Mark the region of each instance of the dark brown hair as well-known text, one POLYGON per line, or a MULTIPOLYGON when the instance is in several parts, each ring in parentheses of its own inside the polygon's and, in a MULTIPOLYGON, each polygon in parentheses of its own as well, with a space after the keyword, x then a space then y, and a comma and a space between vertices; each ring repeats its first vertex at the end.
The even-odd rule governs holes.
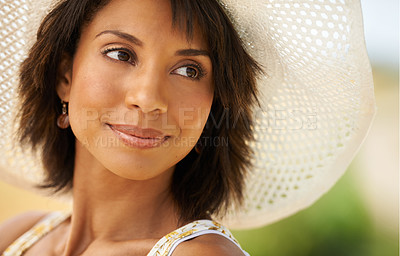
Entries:
MULTIPOLYGON (((180 212, 182 220, 192 220, 222 213, 233 203, 240 204, 243 197, 244 176, 250 165, 249 159, 251 152, 247 142, 252 140, 252 114, 251 109, 257 102, 256 75, 262 70, 246 52, 238 35, 224 10, 216 0, 170 0, 174 26, 186 32, 189 41, 193 37, 194 26, 198 26, 207 40, 213 69, 214 99, 208 121, 198 144, 201 150, 199 154, 193 150, 182 160, 176 166, 171 187, 172 194, 180 212)), ((44 19, 37 33, 37 40, 31 49, 28 57, 21 66, 19 94, 21 100, 19 137, 22 144, 28 143, 35 150, 40 149, 47 177, 41 187, 52 188, 56 191, 72 188, 75 151, 75 138, 70 128, 63 130, 57 127, 56 120, 61 113, 61 103, 56 93, 57 71, 63 54, 74 55, 79 39, 82 27, 90 22, 99 10, 108 4, 110 0, 62 0, 44 19)))

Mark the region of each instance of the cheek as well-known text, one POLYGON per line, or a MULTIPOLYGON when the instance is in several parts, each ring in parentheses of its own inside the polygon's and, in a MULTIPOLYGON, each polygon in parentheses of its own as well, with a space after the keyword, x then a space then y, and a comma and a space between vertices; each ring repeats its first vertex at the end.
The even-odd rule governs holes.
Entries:
POLYGON ((89 66, 85 67, 80 65, 79 69, 75 69, 77 72, 73 74, 69 103, 69 118, 71 127, 75 135, 81 142, 85 142, 90 137, 89 134, 99 131, 92 128, 98 128, 100 124, 98 121, 101 114, 102 108, 107 107, 106 103, 112 99, 104 96, 109 95, 113 95, 110 91, 109 86, 106 86, 106 81, 102 75, 94 69, 89 66))
POLYGON ((85 122, 88 120, 93 120, 100 116, 104 110, 111 110, 120 99, 121 98, 119 88, 115 84, 115 79, 117 78, 112 77, 105 67, 100 64, 92 62, 88 63, 77 61, 74 67, 70 96, 69 109, 71 122, 85 122))
POLYGON ((174 109, 170 109, 175 115, 179 126, 181 130, 192 130, 196 133, 201 132, 208 118, 210 111, 213 99, 213 90, 199 90, 195 93, 190 93, 186 94, 183 92, 180 94, 176 95, 175 103, 179 104, 173 104, 174 109))
POLYGON ((76 73, 73 77, 73 81, 71 89, 71 98, 70 100, 72 104, 77 104, 83 106, 98 105, 102 105, 106 107, 114 102, 116 97, 112 96, 118 96, 118 92, 117 87, 113 86, 112 82, 116 78, 111 77, 105 69, 100 66, 93 66, 93 64, 89 64, 87 65, 81 65, 76 68, 76 73))

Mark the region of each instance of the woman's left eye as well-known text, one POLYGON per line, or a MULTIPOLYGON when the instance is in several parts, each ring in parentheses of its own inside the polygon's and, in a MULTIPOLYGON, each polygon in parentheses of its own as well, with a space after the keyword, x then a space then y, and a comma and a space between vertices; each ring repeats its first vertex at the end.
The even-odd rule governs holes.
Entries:
POLYGON ((173 73, 190 78, 191 79, 200 79, 202 75, 202 72, 200 68, 196 67, 188 66, 183 66, 185 67, 181 67, 175 70, 174 71, 173 73))

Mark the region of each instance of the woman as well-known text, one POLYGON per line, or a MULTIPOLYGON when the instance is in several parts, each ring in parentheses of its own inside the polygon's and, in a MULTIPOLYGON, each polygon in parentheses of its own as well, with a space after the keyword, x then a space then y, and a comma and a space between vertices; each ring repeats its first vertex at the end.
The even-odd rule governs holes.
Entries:
POLYGON ((262 69, 246 51, 226 12, 217 1, 140 0, 82 1, 71 0, 60 2, 44 20, 38 32, 38 37, 21 69, 19 95, 21 100, 19 133, 21 144, 28 144, 40 152, 47 178, 42 187, 62 191, 71 190, 73 195, 73 213, 33 214, 22 215, 2 225, 0 233, 6 234, 0 243, 0 249, 6 255, 47 255, 246 255, 224 226, 209 220, 224 216, 231 205, 239 205, 243 200, 244 180, 251 165, 251 143, 255 134, 252 110, 258 102, 256 80, 262 69), (28 230, 27 236, 9 245, 28 230))
MULTIPOLYGON (((38 38, 21 70, 20 96, 23 100, 21 111, 21 141, 30 143, 33 147, 43 145, 42 158, 48 174, 47 186, 60 190, 73 187, 73 207, 72 218, 65 221, 26 251, 26 255, 48 254, 63 255, 93 254, 118 255, 145 255, 166 234, 195 220, 208 219, 227 205, 230 200, 241 200, 243 170, 247 148, 243 140, 250 137, 247 120, 250 105, 242 103, 255 100, 255 73, 259 68, 241 46, 237 34, 217 2, 213 1, 200 2, 115 0, 117 1, 63 1, 47 16, 38 33, 38 38), (219 122, 223 118, 224 106, 236 114, 241 107, 246 111, 234 129, 228 132, 228 126, 218 128, 209 120, 209 126, 203 129, 210 115, 219 122), (200 137, 204 139, 215 137, 225 138, 236 137, 239 132, 245 136, 239 142, 232 139, 229 145, 197 147, 197 153, 194 148, 200 137), (244 65, 246 72, 237 77, 233 72, 237 65, 244 65), (238 88, 229 93, 228 86, 236 80, 238 88), (225 157, 229 149, 241 158, 225 157), (228 34, 224 38, 218 38, 222 31, 228 34), (234 162, 227 166, 228 158, 234 162), (41 76, 44 81, 34 81, 41 76), (222 72, 232 74, 223 77, 222 72), (204 173, 208 168, 215 171, 204 173)), ((192 240, 177 248, 173 255, 243 255, 240 248, 221 236, 209 235, 192 240)), ((26 218, 26 224, 16 220, 11 224, 22 233, 45 215, 26 218)), ((18 237, 5 237, 8 244, 18 237)))

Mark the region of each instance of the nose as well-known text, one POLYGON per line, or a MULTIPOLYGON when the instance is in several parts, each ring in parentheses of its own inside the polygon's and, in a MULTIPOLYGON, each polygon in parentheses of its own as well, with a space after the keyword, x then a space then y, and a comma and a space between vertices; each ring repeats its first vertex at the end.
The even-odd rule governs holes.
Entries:
POLYGON ((168 107, 168 99, 167 90, 166 79, 163 79, 162 73, 158 72, 156 68, 150 68, 146 70, 137 71, 135 75, 131 77, 129 83, 125 98, 125 102, 126 106, 130 109, 137 109, 146 114, 161 114, 166 112, 168 107))

